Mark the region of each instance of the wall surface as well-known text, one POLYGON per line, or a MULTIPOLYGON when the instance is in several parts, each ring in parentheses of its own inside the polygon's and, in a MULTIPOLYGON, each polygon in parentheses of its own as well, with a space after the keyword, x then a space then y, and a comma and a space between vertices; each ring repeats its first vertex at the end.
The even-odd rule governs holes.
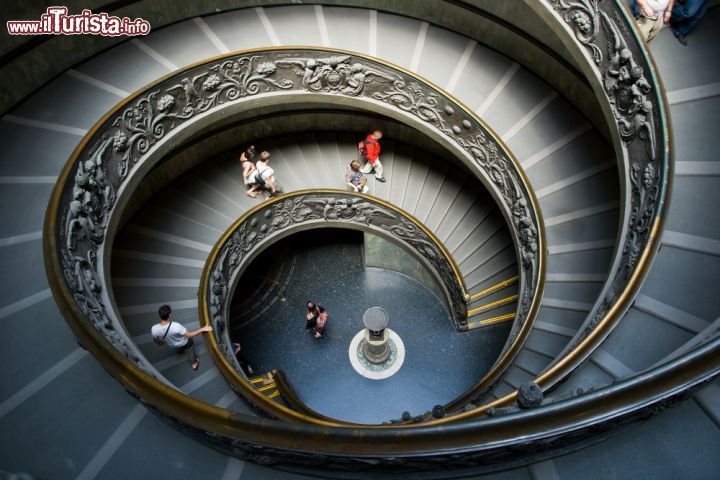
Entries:
POLYGON ((418 260, 412 255, 398 245, 382 237, 370 233, 364 232, 364 262, 366 267, 376 267, 396 271, 415 279, 432 290, 439 299, 445 304, 445 296, 439 284, 431 272, 418 260))

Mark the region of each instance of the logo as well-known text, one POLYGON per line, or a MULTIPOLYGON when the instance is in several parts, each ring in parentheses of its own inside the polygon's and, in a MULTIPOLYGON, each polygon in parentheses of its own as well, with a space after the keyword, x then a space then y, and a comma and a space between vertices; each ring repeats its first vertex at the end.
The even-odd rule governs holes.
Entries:
POLYGON ((127 17, 122 18, 104 13, 94 14, 90 9, 85 9, 78 15, 68 15, 68 7, 60 6, 47 7, 46 12, 40 16, 40 20, 24 20, 6 21, 9 35, 76 35, 85 34, 107 36, 124 36, 147 35, 150 31, 151 27, 149 22, 141 18, 131 19, 127 17))

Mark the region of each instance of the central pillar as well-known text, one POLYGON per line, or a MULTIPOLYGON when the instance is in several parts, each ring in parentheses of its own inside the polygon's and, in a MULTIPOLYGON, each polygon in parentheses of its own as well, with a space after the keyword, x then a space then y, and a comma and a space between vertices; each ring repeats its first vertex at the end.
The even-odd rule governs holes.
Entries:
POLYGON ((390 350, 388 342, 389 336, 387 329, 389 321, 389 315, 383 308, 376 306, 367 309, 363 316, 363 323, 365 327, 364 335, 363 354, 368 361, 374 364, 382 364, 387 360, 390 354, 390 350))

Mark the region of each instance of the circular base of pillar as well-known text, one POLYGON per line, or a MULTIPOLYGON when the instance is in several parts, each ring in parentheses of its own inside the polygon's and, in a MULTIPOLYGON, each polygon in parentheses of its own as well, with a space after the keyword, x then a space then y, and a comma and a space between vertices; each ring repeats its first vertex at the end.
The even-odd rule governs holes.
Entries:
POLYGON ((394 331, 387 329, 389 337, 388 344, 389 354, 386 360, 382 363, 376 364, 369 361, 364 355, 364 329, 356 334, 350 344, 349 351, 349 356, 350 362, 357 373, 366 378, 374 380, 380 380, 388 378, 398 372, 404 362, 405 356, 405 347, 400 337, 394 331))

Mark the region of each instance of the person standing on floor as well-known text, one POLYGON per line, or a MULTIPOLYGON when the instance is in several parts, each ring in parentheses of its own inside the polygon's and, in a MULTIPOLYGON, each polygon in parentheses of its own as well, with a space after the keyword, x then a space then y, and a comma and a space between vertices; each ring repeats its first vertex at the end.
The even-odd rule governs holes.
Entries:
POLYGON ((376 180, 380 182, 385 182, 386 180, 383 176, 383 167, 379 157, 381 149, 379 141, 382 137, 382 133, 380 130, 376 130, 369 134, 368 134, 366 138, 358 144, 359 156, 366 162, 363 166, 361 170, 362 173, 368 174, 372 171, 374 171, 376 180))
POLYGON ((664 25, 669 23, 671 18, 674 2, 674 0, 636 0, 637 10, 637 24, 643 36, 647 42, 652 41, 657 34, 662 29, 664 25))
POLYGON ((315 338, 322 338, 322 333, 328 319, 328 315, 325 309, 321 306, 312 301, 308 301, 306 304, 307 309, 306 318, 306 324, 305 331, 311 330, 314 334, 315 338))
POLYGON ((710 0, 677 0, 672 8, 671 25, 674 35, 679 42, 687 47, 688 44, 687 37, 690 33, 697 25, 704 16, 710 5, 710 0))
POLYGON ((369 188, 366 184, 367 182, 367 178, 360 170, 360 163, 356 160, 352 160, 349 165, 345 175, 345 182, 349 189, 351 189, 355 192, 369 193, 369 188))
POLYGON ((179 354, 186 353, 191 364, 193 370, 198 370, 200 362, 194 344, 193 337, 201 333, 212 331, 212 327, 208 325, 190 332, 181 324, 171 320, 172 311, 170 305, 162 305, 158 311, 161 320, 151 328, 152 337, 156 344, 161 345, 167 344, 171 347, 179 354))

